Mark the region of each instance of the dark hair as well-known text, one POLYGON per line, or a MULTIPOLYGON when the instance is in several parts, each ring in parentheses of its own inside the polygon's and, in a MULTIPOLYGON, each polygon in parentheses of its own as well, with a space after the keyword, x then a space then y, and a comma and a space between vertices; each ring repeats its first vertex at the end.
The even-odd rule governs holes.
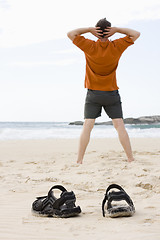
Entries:
MULTIPOLYGON (((95 27, 100 27, 100 31, 101 29, 103 33, 104 31, 107 27, 111 27, 111 23, 110 22, 105 19, 107 18, 102 18, 104 19, 100 19, 97 23, 95 27)), ((103 37, 105 37, 105 34, 103 34, 103 37)))

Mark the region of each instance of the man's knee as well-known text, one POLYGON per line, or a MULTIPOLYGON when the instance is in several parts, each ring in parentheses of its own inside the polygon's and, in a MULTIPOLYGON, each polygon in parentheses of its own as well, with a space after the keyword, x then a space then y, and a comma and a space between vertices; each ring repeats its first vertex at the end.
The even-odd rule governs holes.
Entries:
POLYGON ((95 122, 95 119, 85 119, 83 126, 84 128, 91 131, 94 126, 95 122))
POLYGON ((125 129, 124 123, 122 118, 118 119, 112 119, 113 124, 116 130, 123 129, 125 129))

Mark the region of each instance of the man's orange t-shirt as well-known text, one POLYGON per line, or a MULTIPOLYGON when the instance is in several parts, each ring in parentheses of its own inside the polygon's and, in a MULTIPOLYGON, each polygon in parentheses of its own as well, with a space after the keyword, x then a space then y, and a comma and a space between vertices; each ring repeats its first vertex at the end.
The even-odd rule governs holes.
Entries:
POLYGON ((132 45, 134 43, 130 37, 128 36, 111 41, 107 40, 106 42, 103 42, 99 40, 95 42, 95 41, 87 39, 80 35, 77 35, 73 41, 74 44, 78 47, 85 53, 86 61, 85 89, 86 88, 93 90, 110 91, 118 90, 118 88, 116 78, 116 71, 118 64, 118 62, 122 54, 128 46, 132 45))

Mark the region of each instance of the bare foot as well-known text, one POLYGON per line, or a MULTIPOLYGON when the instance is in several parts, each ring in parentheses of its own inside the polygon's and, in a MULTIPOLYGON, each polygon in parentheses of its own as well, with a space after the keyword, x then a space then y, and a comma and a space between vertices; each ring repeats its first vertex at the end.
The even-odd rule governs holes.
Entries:
POLYGON ((128 158, 128 162, 132 162, 136 159, 133 158, 128 158))
POLYGON ((82 164, 82 160, 77 160, 77 164, 82 164))

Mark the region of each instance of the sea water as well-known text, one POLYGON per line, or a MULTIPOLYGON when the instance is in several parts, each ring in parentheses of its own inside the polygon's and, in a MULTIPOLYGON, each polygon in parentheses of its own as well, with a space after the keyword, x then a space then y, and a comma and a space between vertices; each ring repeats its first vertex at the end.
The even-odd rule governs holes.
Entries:
MULTIPOLYGON (((67 139, 74 138, 79 138, 80 134, 82 130, 82 126, 70 125, 69 126, 69 122, 0 122, 0 140, 4 140, 29 139, 50 139, 63 138, 67 139)), ((151 137, 152 138, 160 137, 160 124, 148 124, 134 125, 126 124, 126 128, 128 133, 130 137, 137 138, 151 137)), ((104 125, 95 125, 95 127, 93 128, 91 136, 94 138, 113 138, 117 137, 117 133, 113 126, 111 125, 108 126, 104 125)))

